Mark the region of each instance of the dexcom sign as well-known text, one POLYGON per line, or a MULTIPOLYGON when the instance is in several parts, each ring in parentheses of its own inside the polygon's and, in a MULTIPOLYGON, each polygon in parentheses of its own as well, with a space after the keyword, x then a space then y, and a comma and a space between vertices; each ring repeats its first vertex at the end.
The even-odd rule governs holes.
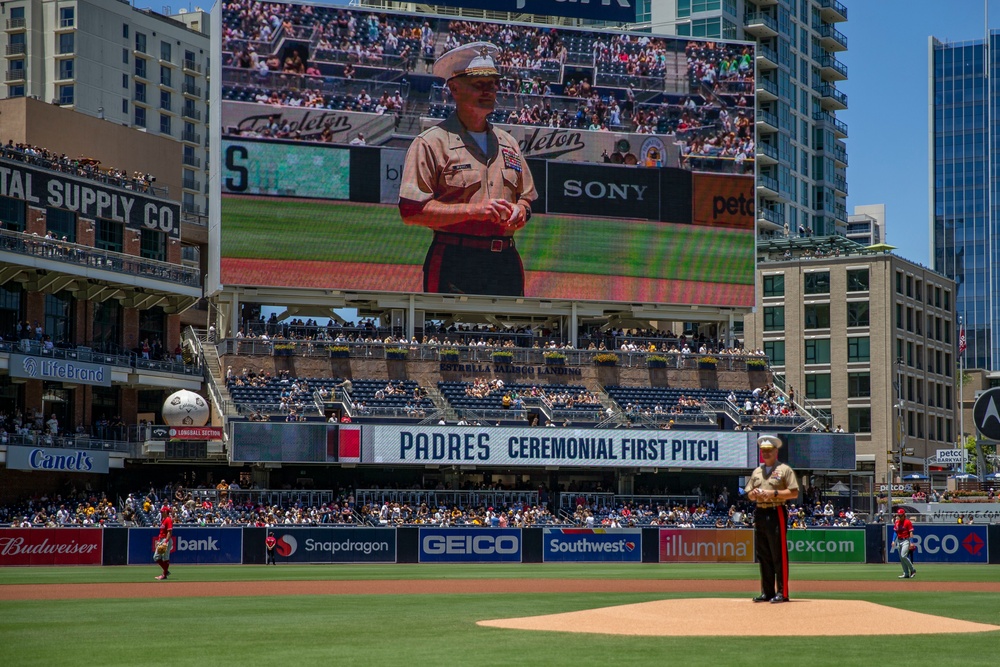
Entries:
MULTIPOLYGON (((916 545, 915 563, 988 563, 987 526, 916 524, 913 539, 916 545)), ((889 548, 888 561, 898 562, 899 558, 898 550, 893 543, 894 534, 890 525, 887 529, 886 543, 889 548)))
POLYGON ((389 528, 279 528, 271 531, 277 540, 275 549, 277 562, 308 563, 394 563, 396 559, 396 530, 389 528))
POLYGON ((520 529, 501 529, 421 528, 419 532, 419 563, 443 562, 521 562, 522 535, 520 529))

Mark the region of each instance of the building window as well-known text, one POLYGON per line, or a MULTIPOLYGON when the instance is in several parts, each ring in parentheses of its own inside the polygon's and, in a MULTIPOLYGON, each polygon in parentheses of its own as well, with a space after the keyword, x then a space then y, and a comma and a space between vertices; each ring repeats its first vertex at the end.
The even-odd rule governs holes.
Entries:
POLYGON ((803 312, 804 316, 803 329, 828 329, 830 326, 830 304, 809 304, 805 305, 803 312))
POLYGON ((122 87, 127 90, 129 87, 129 78, 128 74, 124 73, 122 75, 122 87))
POLYGON ((113 299, 95 303, 94 310, 93 343, 98 350, 107 352, 118 351, 122 341, 121 336, 122 306, 120 302, 113 299))
POLYGON ((21 84, 17 85, 8 85, 8 97, 12 98, 23 97, 25 96, 25 86, 21 84))
POLYGON ((785 365, 785 341, 781 340, 782 341, 764 341, 764 351, 772 365, 785 365))
POLYGON ((137 52, 145 54, 146 52, 146 34, 137 32, 135 35, 135 49, 137 52))
POLYGON ((139 315, 139 344, 143 341, 147 341, 151 347, 156 343, 162 344, 166 337, 166 317, 161 307, 157 306, 140 312, 139 315))
POLYGON ((763 297, 773 297, 784 296, 785 292, 784 279, 784 274, 778 275, 767 275, 763 276, 763 297))
MULTIPOLYGON (((103 418, 109 420, 114 416, 122 413, 119 402, 120 388, 116 386, 108 387, 96 386, 92 388, 92 398, 91 405, 93 420, 96 422, 103 418)), ((95 427, 94 435, 102 439, 108 436, 108 426, 102 425, 95 427)), ((116 351, 119 346, 115 346, 116 351)))
POLYGON ((139 58, 135 58, 135 76, 143 78, 147 78, 146 63, 145 59, 139 58))
POLYGON ((123 48, 122 51, 122 60, 123 64, 129 64, 129 52, 127 48, 123 48))
POLYGON ((829 399, 831 396, 831 376, 827 373, 822 373, 818 374, 808 374, 805 376, 806 386, 806 397, 810 399, 829 399))
POLYGON ((59 72, 58 79, 74 79, 74 59, 65 59, 59 61, 59 72))
POLYGON ((63 7, 59 9, 60 21, 60 28, 70 28, 75 26, 75 7, 63 7))
POLYGON ((62 291, 56 294, 46 294, 45 302, 44 332, 55 342, 73 342, 73 306, 75 301, 71 292, 62 291))
POLYGON ((57 238, 76 243, 76 228, 77 216, 74 212, 61 209, 48 207, 46 210, 46 232, 52 232, 57 238))
POLYGON ((170 62, 172 53, 171 44, 165 40, 160 42, 161 47, 160 60, 170 62))
POLYGON ((142 258, 161 261, 165 261, 166 255, 166 241, 165 234, 156 230, 142 229, 141 233, 140 254, 142 258))
POLYGON ((830 275, 827 270, 822 272, 812 272, 804 274, 804 293, 809 295, 818 294, 830 294, 830 275))
POLYGON ((903 274, 900 272, 896 272, 895 290, 897 294, 903 294, 903 274))
POLYGON ((847 339, 848 345, 848 362, 866 362, 870 361, 870 341, 869 337, 850 337, 847 339))
POLYGON ((784 306, 774 306, 772 307, 764 307, 764 331, 783 331, 785 326, 784 317, 784 306))
POLYGON ((23 315, 23 309, 26 302, 24 287, 20 284, 11 282, 6 285, 0 285, 0 331, 15 333, 25 317, 23 315))
POLYGON ((847 291, 852 292, 869 291, 869 270, 865 268, 863 269, 852 269, 847 271, 847 291))
POLYGON ((864 301, 860 302, 847 302, 847 327, 866 327, 870 325, 869 310, 869 302, 864 301))
POLYGON ((8 73, 8 79, 21 79, 25 78, 25 59, 16 59, 9 62, 8 73))
POLYGON ((125 40, 129 38, 129 25, 123 23, 122 28, 122 36, 125 40))
POLYGON ((171 118, 169 115, 160 113, 160 133, 169 135, 171 131, 171 118))
POLYGON ((24 200, 16 199, 4 196, 0 196, 0 221, 3 229, 20 232, 24 232, 26 225, 26 203, 24 200))
POLYGON ((123 223, 113 221, 104 219, 98 219, 96 226, 96 247, 103 250, 118 252, 123 252, 123 241, 124 227, 123 223))
POLYGON ((136 106, 134 109, 134 125, 138 127, 146 127, 146 109, 142 107, 136 106))
POLYGON ((830 339, 807 339, 805 342, 805 364, 830 364, 830 339))
POLYGON ((172 80, 171 69, 168 67, 160 66, 160 81, 161 85, 168 87, 172 87, 172 80))
POLYGON ((160 108, 169 111, 171 110, 171 95, 168 91, 164 91, 160 90, 160 108))
POLYGON ((146 84, 141 82, 136 81, 135 86, 134 99, 138 102, 143 103, 147 103, 146 92, 146 84))
POLYGON ((848 373, 848 398, 863 398, 870 397, 870 372, 861 372, 859 373, 848 373))
POLYGON ((126 117, 129 113, 129 103, 128 99, 123 99, 122 102, 122 114, 126 117))
POLYGON ((70 105, 74 104, 74 85, 64 85, 58 87, 59 93, 59 105, 70 105))
POLYGON ((74 53, 75 33, 69 32, 71 33, 61 33, 58 38, 58 47, 57 54, 70 54, 74 53))
POLYGON ((848 408, 848 431, 852 433, 871 433, 871 407, 860 407, 858 408, 848 408))

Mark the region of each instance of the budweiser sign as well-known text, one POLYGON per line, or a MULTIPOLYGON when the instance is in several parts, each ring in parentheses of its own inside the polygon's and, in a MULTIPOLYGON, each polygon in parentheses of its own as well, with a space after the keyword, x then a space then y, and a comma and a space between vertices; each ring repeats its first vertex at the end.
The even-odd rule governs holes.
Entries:
POLYGON ((10 529, 0 530, 0 566, 27 565, 31 566, 66 565, 101 565, 103 530, 91 528, 38 528, 36 529, 10 529))

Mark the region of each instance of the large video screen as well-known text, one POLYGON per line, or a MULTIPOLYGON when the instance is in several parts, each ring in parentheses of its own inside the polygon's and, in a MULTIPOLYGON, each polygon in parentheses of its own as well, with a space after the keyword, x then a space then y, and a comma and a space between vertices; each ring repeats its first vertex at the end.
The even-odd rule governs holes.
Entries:
POLYGON ((220 122, 212 126, 220 157, 211 163, 221 225, 212 228, 220 247, 220 285, 321 288, 356 291, 459 294, 748 307, 754 304, 754 53, 752 44, 500 23, 318 5, 247 2, 223 3, 214 56, 221 63, 220 122), (473 56, 487 56, 500 77, 459 77, 449 82, 433 73, 442 53, 481 41, 497 47, 469 46, 473 56), (496 85, 472 102, 462 86, 484 78, 496 85), (487 126, 473 127, 485 114, 487 126))

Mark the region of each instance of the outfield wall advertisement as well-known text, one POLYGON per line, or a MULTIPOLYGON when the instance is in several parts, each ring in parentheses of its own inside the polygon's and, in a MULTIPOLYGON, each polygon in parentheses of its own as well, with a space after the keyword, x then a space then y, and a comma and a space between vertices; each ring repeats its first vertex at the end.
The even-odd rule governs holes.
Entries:
POLYGON ((752 530, 740 529, 688 528, 660 529, 659 534, 659 547, 660 562, 721 563, 752 563, 754 559, 754 535, 752 530))
POLYGON ((642 529, 637 529, 547 528, 543 530, 543 562, 642 562, 642 529))
POLYGON ((276 561, 294 563, 394 563, 396 559, 396 531, 391 529, 361 528, 286 528, 280 527, 271 531, 276 539, 276 561))
POLYGON ((32 528, 28 529, 10 529, 0 530, 0 566, 101 565, 102 558, 103 531, 94 528, 32 528))
POLYGON ((611 431, 605 429, 459 428, 436 426, 364 424, 361 430, 361 462, 379 464, 415 464, 505 466, 668 467, 710 469, 746 469, 756 467, 756 449, 750 445, 755 434, 744 432, 639 430, 611 431))
MULTIPOLYGON (((921 524, 916 525, 912 541, 915 547, 914 563, 988 563, 988 553, 987 526, 967 525, 921 524)), ((898 548, 894 542, 894 532, 891 526, 886 526, 886 543, 888 550, 888 561, 899 562, 898 548)))
MULTIPOLYGON (((238 286, 308 288, 369 292, 442 293, 747 308, 754 304, 755 235, 754 186, 754 48, 753 44, 542 26, 527 26, 433 16, 290 4, 274 4, 275 18, 290 20, 298 33, 325 36, 315 41, 243 39, 239 6, 219 7, 212 56, 221 66, 212 93, 220 102, 211 145, 220 147, 220 159, 212 161, 212 211, 219 211, 220 223, 209 230, 221 256, 209 265, 208 288, 238 286), (524 278, 511 288, 491 276, 471 289, 450 281, 424 280, 435 224, 398 205, 405 155, 417 134, 449 117, 456 103, 431 69, 448 40, 493 39, 499 46, 500 89, 492 118, 498 128, 507 128, 521 150, 503 156, 503 179, 517 190, 529 172, 538 191, 530 220, 513 232, 498 222, 471 227, 468 219, 436 231, 479 238, 439 241, 446 244, 500 242, 495 251, 517 253, 524 278), (294 74, 251 65, 289 58, 294 50, 306 73, 294 74), (342 35, 337 13, 347 11, 356 23, 358 34, 342 35), (635 63, 626 72, 620 54, 635 54, 635 63)), ((465 200, 476 196, 485 167, 478 162, 435 167, 436 180, 414 177, 413 182, 440 202, 455 203, 442 191, 461 181, 465 200)))
POLYGON ((419 563, 475 563, 522 562, 522 534, 520 529, 465 528, 419 528, 419 563))
POLYGON ((842 563, 864 563, 866 553, 865 530, 840 528, 842 529, 831 529, 789 530, 786 534, 789 562, 842 563))
MULTIPOLYGON (((170 562, 178 564, 241 564, 242 558, 243 532, 241 528, 192 528, 180 527, 173 530, 170 553, 170 562)), ((128 543, 128 564, 152 564, 154 545, 159 533, 159 528, 138 528, 129 530, 128 543)))

